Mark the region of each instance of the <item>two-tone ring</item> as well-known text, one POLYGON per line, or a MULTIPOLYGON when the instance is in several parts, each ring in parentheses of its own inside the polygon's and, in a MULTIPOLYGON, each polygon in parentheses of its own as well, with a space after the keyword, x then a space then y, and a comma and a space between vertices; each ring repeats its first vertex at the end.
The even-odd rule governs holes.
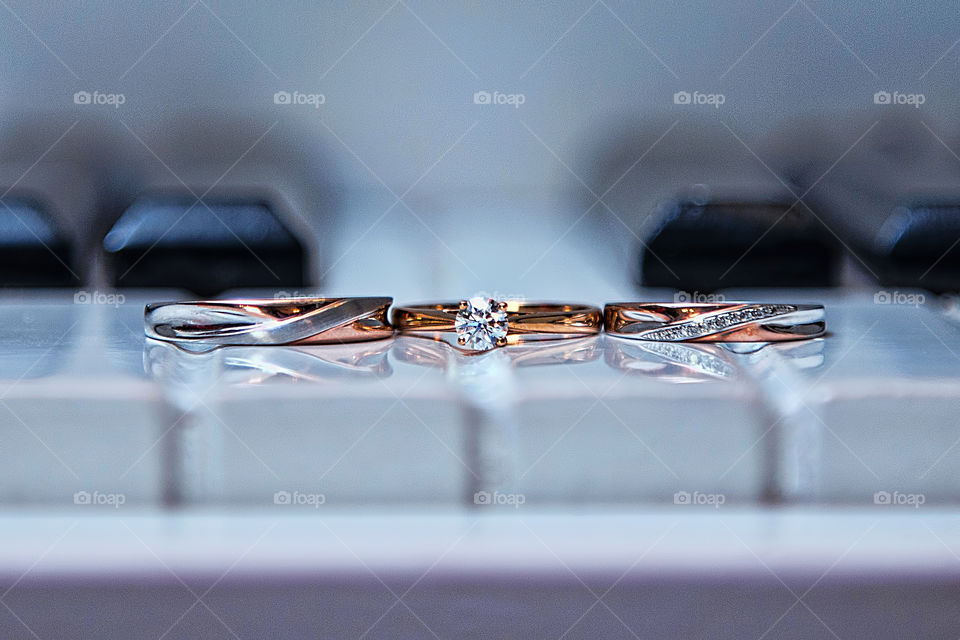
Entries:
POLYGON ((472 352, 480 352, 504 346, 551 339, 578 338, 598 334, 602 328, 602 317, 600 309, 589 305, 531 302, 519 300, 497 300, 479 297, 466 300, 395 307, 392 313, 392 323, 400 333, 443 340, 445 335, 455 334, 458 346, 472 352))
POLYGON ((247 299, 152 303, 145 307, 145 329, 148 337, 193 347, 208 348, 220 346, 331 344, 366 341, 391 337, 394 331, 388 320, 388 310, 393 300, 389 297, 346 297, 333 298, 247 299))
POLYGON ((619 303, 607 304, 604 311, 605 329, 608 334, 618 337, 663 342, 774 342, 815 338, 825 335, 825 314, 823 305, 738 302, 710 303, 676 303, 655 302, 651 303, 619 303))

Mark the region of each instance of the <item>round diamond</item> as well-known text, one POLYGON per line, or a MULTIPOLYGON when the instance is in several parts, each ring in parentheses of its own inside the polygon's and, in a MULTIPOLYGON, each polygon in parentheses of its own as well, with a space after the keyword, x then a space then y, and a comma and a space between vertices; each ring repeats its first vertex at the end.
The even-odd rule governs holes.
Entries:
POLYGON ((477 297, 466 301, 457 314, 455 321, 455 329, 459 344, 473 350, 483 351, 491 349, 507 338, 508 323, 506 311, 500 309, 502 303, 492 300, 477 297))

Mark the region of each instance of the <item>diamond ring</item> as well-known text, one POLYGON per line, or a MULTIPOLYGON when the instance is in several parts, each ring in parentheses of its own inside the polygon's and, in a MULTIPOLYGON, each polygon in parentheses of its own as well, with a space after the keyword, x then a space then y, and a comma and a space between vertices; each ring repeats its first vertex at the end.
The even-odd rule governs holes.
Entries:
POLYGON ((769 342, 808 339, 825 335, 825 308, 821 305, 738 302, 712 303, 615 303, 607 304, 604 309, 605 329, 609 335, 640 340, 668 342, 688 341, 693 342, 769 342))
POLYGON ((387 311, 392 301, 388 296, 349 298, 246 299, 152 303, 145 307, 145 330, 148 337, 202 349, 223 346, 348 343, 386 338, 393 336, 393 329, 387 321, 387 311))
POLYGON ((443 334, 455 333, 457 345, 470 352, 480 352, 503 346, 538 340, 582 337, 599 333, 603 324, 599 308, 586 305, 550 303, 534 303, 517 300, 498 300, 478 297, 453 303, 421 304, 394 308, 392 312, 392 324, 402 333, 425 336, 443 340, 443 334))

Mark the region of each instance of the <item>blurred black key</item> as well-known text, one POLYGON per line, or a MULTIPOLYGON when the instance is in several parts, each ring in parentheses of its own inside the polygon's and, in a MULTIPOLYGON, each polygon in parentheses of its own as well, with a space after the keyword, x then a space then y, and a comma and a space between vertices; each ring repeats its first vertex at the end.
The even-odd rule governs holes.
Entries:
POLYGON ((647 239, 648 250, 641 252, 641 279, 646 286, 675 287, 689 291, 711 291, 725 287, 804 287, 833 285, 837 255, 835 248, 803 205, 790 202, 768 203, 751 201, 743 202, 693 202, 677 201, 663 210, 661 226, 647 239))
POLYGON ((602 203, 593 204, 594 226, 599 236, 597 243, 617 261, 611 267, 634 273, 642 286, 670 287, 691 292, 707 292, 729 287, 823 287, 837 284, 839 270, 838 245, 802 202, 797 202, 798 190, 783 176, 774 175, 765 165, 774 158, 758 155, 746 132, 738 132, 721 122, 687 117, 673 121, 650 121, 612 133, 602 144, 604 148, 595 166, 593 193, 603 194, 602 203))
POLYGON ((70 287, 79 284, 75 268, 72 264, 72 252, 69 240, 54 223, 48 213, 38 204, 28 199, 7 199, 0 201, 0 287, 70 287))
POLYGON ((875 265, 882 282, 897 286, 919 286, 939 292, 960 290, 960 249, 955 245, 960 244, 960 200, 952 203, 938 204, 921 202, 897 208, 883 225, 874 245, 875 265))
MULTIPOLYGON (((133 198, 143 163, 134 152, 142 148, 123 126, 98 110, 82 109, 83 113, 68 108, 62 111, 33 110, 6 113, 0 123, 0 193, 12 188, 10 196, 4 200, 11 204, 16 198, 28 207, 37 209, 43 219, 34 224, 53 229, 56 240, 49 245, 79 278, 64 269, 71 280, 60 280, 53 286, 77 286, 77 279, 92 287, 97 282, 102 240, 110 225, 133 198), (62 251, 72 259, 67 261, 62 251)), ((52 280, 44 271, 47 265, 38 260, 31 263, 35 279, 52 280)), ((9 213, 0 205, 0 217, 9 213)), ((43 286, 38 281, 29 286, 43 286)))
POLYGON ((138 199, 120 218, 106 236, 103 242, 115 287, 147 287, 184 288, 206 298, 234 288, 279 287, 304 287, 306 252, 304 246, 280 221, 266 202, 221 200, 202 203, 193 200, 158 196, 138 199))
POLYGON ((806 200, 844 243, 853 266, 887 286, 923 288, 939 292, 960 290, 960 162, 941 141, 946 135, 934 121, 924 121, 916 108, 881 107, 875 114, 793 125, 780 136, 780 157, 787 161, 782 170, 791 174, 804 191, 809 190, 806 200))

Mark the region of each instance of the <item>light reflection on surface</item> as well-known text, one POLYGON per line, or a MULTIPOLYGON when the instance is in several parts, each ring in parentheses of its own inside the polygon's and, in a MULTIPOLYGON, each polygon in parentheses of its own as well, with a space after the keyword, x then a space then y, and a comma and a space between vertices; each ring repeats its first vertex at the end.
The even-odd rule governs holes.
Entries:
POLYGON ((470 362, 478 367, 487 366, 495 361, 506 361, 517 367, 523 367, 590 362, 600 358, 601 347, 600 338, 596 336, 571 340, 555 340, 517 345, 494 349, 483 353, 464 353, 462 349, 457 349, 445 341, 413 336, 401 336, 394 340, 393 355, 398 361, 419 365, 446 369, 455 363, 466 367, 470 362))
POLYGON ((607 336, 605 351, 605 361, 612 367, 634 375, 643 375, 674 383, 684 383, 744 380, 750 365, 762 365, 773 358, 784 363, 795 369, 812 369, 822 366, 824 359, 823 352, 824 338, 776 343, 694 343, 639 341, 630 341, 607 336))
POLYGON ((338 345, 246 347, 224 347, 204 352, 185 351, 170 343, 147 338, 144 350, 144 367, 148 374, 167 387, 202 384, 204 380, 216 379, 226 385, 260 384, 271 382, 323 383, 333 381, 385 378, 393 374, 387 355, 391 347, 390 340, 338 345))
POLYGON ((634 341, 608 338, 605 353, 605 360, 612 367, 630 374, 652 377, 663 381, 675 383, 689 383, 727 381, 743 378, 743 372, 729 352, 720 344, 687 344, 666 342, 634 341))

